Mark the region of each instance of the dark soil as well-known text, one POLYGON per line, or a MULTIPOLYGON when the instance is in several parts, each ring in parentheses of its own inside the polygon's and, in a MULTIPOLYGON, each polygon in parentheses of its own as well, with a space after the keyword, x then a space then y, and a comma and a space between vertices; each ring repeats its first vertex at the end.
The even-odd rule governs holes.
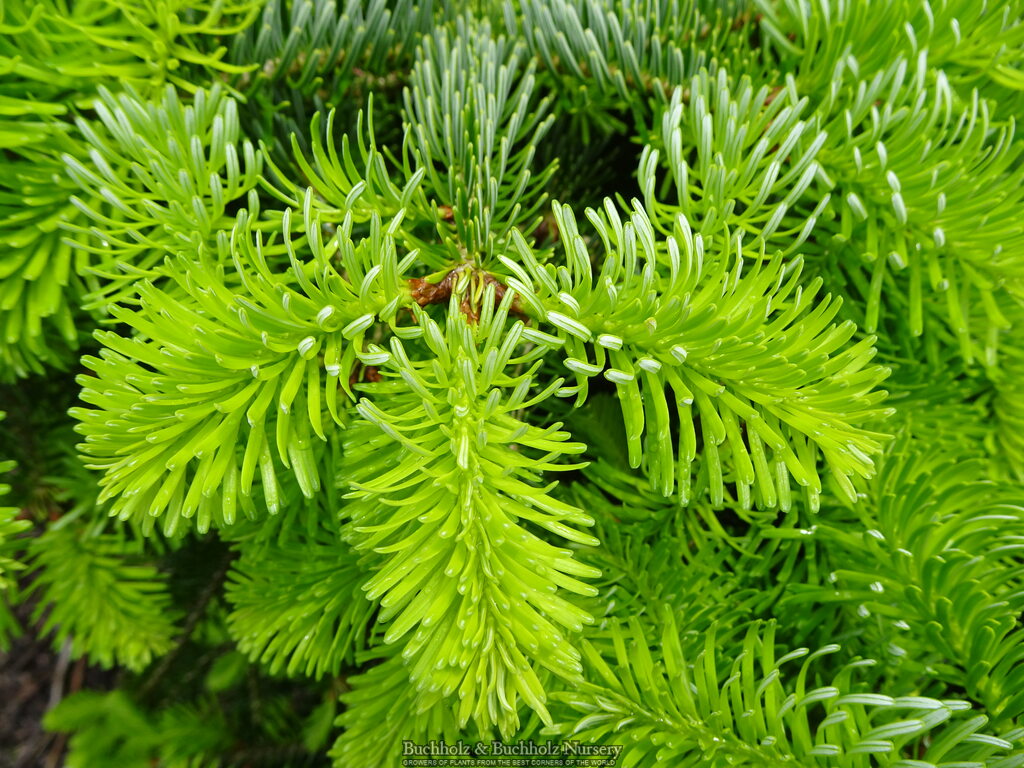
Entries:
POLYGON ((69 644, 59 652, 54 651, 48 638, 40 639, 30 621, 32 605, 24 605, 15 611, 25 632, 13 641, 9 653, 0 652, 0 768, 60 768, 66 744, 66 735, 46 732, 40 722, 45 712, 67 695, 84 687, 108 688, 112 680, 113 674, 86 665, 84 660, 71 660, 69 644))

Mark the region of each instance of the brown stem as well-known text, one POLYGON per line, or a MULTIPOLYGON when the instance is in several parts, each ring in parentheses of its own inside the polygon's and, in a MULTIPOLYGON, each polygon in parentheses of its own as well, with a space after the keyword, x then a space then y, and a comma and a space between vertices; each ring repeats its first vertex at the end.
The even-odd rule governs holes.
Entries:
MULTIPOLYGON (((431 283, 423 278, 413 278, 409 280, 410 294, 415 301, 422 307, 431 304, 439 304, 447 302, 450 298, 460 274, 466 267, 460 266, 450 271, 438 283, 431 283)), ((506 285, 488 272, 479 271, 475 274, 485 283, 495 286, 495 305, 499 304, 504 297, 507 290, 506 285)), ((460 309, 473 324, 479 320, 479 312, 467 294, 460 303, 460 309)), ((517 296, 511 308, 512 313, 522 315, 522 309, 517 296)))

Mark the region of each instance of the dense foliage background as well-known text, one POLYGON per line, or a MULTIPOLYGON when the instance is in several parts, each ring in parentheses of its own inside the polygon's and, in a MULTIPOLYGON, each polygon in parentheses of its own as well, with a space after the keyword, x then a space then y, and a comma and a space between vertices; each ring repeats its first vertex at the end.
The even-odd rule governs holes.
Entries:
POLYGON ((1024 104, 1024 4, 1018 0, 513 0, 436 4, 406 0, 5 0, 0 12, 0 426, 6 508, 0 510, 0 648, 21 632, 40 634, 61 654, 111 671, 74 684, 44 722, 68 738, 68 767, 398 766, 400 739, 567 739, 624 746, 618 766, 1024 766, 1024 217, 1024 164, 1014 122, 1024 104))

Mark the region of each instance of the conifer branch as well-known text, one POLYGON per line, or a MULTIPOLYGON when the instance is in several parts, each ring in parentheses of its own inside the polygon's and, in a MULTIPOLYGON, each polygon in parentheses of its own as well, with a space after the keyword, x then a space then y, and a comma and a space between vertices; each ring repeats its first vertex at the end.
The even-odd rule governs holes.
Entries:
POLYGON ((520 320, 507 325, 511 293, 494 309, 493 286, 486 286, 479 322, 471 324, 457 309, 460 297, 453 294, 444 329, 423 312, 416 312, 418 330, 435 359, 422 362, 412 357, 400 339, 393 338, 388 361, 380 366, 382 382, 371 386, 381 397, 357 403, 360 418, 347 430, 345 476, 351 488, 343 513, 347 520, 345 536, 358 551, 373 552, 373 576, 364 586, 368 598, 381 601, 378 621, 387 628, 386 645, 406 638, 403 650, 412 683, 427 694, 457 695, 457 717, 461 727, 473 719, 483 728, 495 725, 507 735, 517 727, 519 697, 549 722, 544 692, 534 667, 543 667, 571 679, 579 676, 579 655, 566 633, 578 633, 593 619, 559 593, 595 594, 580 578, 593 578, 599 572, 576 561, 569 549, 553 545, 537 534, 546 531, 577 545, 594 546, 597 540, 577 529, 593 522, 582 510, 554 499, 541 481, 542 472, 568 469, 557 458, 582 451, 556 423, 544 429, 519 420, 514 413, 551 397, 560 384, 559 379, 538 388, 534 380, 545 346, 525 347, 529 332, 520 320), (520 364, 527 366, 521 375, 505 371, 520 364), (357 444, 372 450, 356 453, 357 444))

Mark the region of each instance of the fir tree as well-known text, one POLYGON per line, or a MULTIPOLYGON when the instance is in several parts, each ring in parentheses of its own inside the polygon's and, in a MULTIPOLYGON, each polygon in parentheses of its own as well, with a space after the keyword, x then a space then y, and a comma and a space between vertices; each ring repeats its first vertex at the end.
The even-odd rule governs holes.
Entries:
POLYGON ((68 767, 398 766, 402 740, 571 741, 622 747, 618 766, 1024 767, 1024 390, 1024 158, 1014 119, 1024 104, 1024 4, 1018 0, 516 0, 434 4, 426 0, 236 0, 205 2, 10 0, 0 6, 0 404, 9 416, 0 425, 0 649, 21 631, 37 631, 74 657, 120 671, 114 691, 77 691, 47 714, 47 727, 69 733, 68 767), (12 606, 27 604, 30 626, 18 626, 12 606))

